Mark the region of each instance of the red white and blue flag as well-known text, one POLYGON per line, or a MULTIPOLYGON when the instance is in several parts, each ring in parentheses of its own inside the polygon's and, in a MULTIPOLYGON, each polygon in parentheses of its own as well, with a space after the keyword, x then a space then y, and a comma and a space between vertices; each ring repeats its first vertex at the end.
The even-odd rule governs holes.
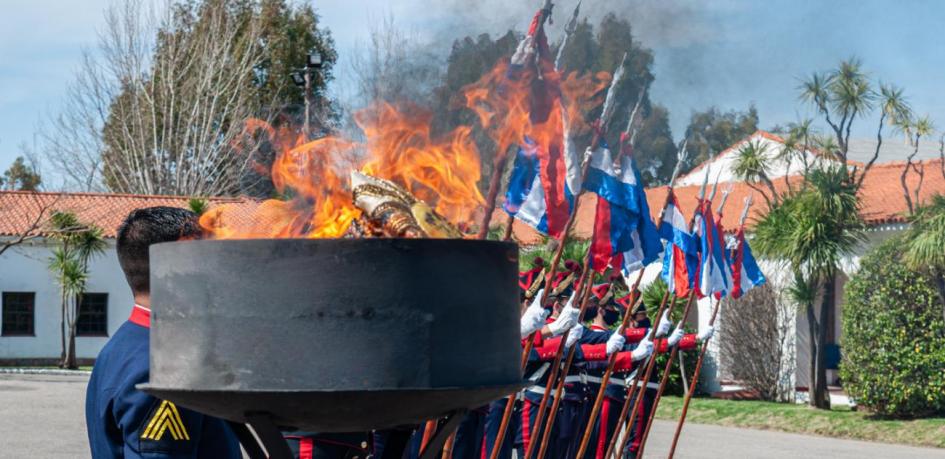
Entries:
POLYGON ((744 228, 740 228, 734 239, 735 248, 732 251, 732 265, 733 287, 730 294, 734 298, 739 298, 746 292, 751 289, 766 282, 765 278, 752 254, 751 250, 745 238, 744 232, 744 228))
POLYGON ((574 197, 581 188, 580 160, 567 135, 567 128, 561 104, 560 78, 555 70, 542 24, 543 14, 540 10, 533 19, 528 34, 520 43, 511 59, 509 78, 529 77, 529 120, 534 131, 541 131, 547 144, 524 145, 521 150, 533 149, 538 161, 537 169, 531 161, 518 161, 523 155, 517 156, 513 171, 513 177, 519 177, 521 183, 529 183, 514 190, 515 196, 521 196, 520 202, 506 206, 506 211, 542 233, 559 238, 564 231, 574 205, 574 197), (556 110, 560 116, 551 116, 556 110), (534 186, 536 177, 540 186, 534 186))
POLYGON ((689 232, 686 220, 680 209, 675 193, 670 189, 666 208, 659 226, 660 237, 666 241, 661 275, 668 286, 668 290, 678 297, 684 297, 688 295, 694 283, 698 269, 698 246, 694 238, 689 232))
POLYGON ((700 203, 701 210, 696 218, 696 232, 694 236, 698 238, 700 243, 700 262, 698 280, 696 285, 698 294, 700 298, 712 295, 719 297, 724 296, 731 290, 733 284, 732 273, 725 251, 725 246, 720 228, 716 225, 711 208, 711 202, 704 200, 700 203))
POLYGON ((632 155, 626 154, 621 157, 619 172, 614 167, 614 162, 610 151, 606 144, 602 143, 601 147, 592 155, 591 162, 583 188, 598 195, 593 238, 591 247, 592 268, 601 273, 609 266, 619 268, 626 274, 639 269, 657 259, 662 248, 657 230, 650 217, 650 213, 640 174, 635 165, 632 155))

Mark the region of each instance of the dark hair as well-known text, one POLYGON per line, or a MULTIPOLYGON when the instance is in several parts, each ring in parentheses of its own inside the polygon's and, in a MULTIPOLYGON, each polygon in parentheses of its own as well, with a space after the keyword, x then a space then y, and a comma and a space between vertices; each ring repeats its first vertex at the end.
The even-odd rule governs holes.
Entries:
POLYGON ((173 207, 160 206, 137 209, 131 212, 118 229, 116 246, 119 262, 128 283, 134 294, 150 294, 149 263, 149 248, 152 244, 187 239, 199 238, 202 234, 197 215, 189 210, 173 207))

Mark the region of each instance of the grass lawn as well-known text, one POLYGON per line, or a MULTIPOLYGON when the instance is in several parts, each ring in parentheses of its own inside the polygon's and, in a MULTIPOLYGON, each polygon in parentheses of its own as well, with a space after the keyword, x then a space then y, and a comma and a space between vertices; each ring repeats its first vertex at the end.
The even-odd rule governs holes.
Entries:
MULTIPOLYGON (((804 405, 783 404, 757 401, 734 401, 704 398, 694 398, 689 407, 687 422, 770 430, 881 442, 945 448, 945 418, 933 418, 913 420, 895 420, 875 419, 863 413, 850 410, 846 407, 829 411, 817 410, 804 405)), ((682 406, 682 399, 678 397, 663 397, 657 413, 658 419, 677 420, 682 406)))

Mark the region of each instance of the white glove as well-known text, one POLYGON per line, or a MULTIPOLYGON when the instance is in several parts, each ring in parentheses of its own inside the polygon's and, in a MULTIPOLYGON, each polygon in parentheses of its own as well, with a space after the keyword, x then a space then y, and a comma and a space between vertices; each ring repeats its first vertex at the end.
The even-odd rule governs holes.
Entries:
POLYGON ((567 330, 572 328, 577 324, 580 314, 580 310, 571 306, 575 297, 573 293, 565 307, 561 311, 555 321, 548 325, 548 327, 552 334, 552 336, 558 336, 562 334, 567 330))
POLYGON ((669 347, 675 346, 682 338, 684 336, 684 332, 681 327, 677 327, 673 332, 667 339, 668 348, 669 347))
POLYGON ((567 339, 565 343, 565 347, 569 349, 576 344, 583 334, 584 330, 584 325, 578 324, 572 327, 568 333, 567 339))
POLYGON ((667 308, 664 312, 657 327, 656 337, 661 337, 666 335, 669 331, 671 326, 671 322, 669 318, 669 312, 667 308))
POLYGON ((652 354, 654 347, 648 336, 641 340, 638 344, 636 348, 632 351, 631 355, 632 361, 638 361, 643 359, 647 357, 652 354))
POLYGON ((547 317, 550 311, 542 307, 541 302, 543 295, 543 289, 538 292, 535 298, 522 316, 520 322, 520 332, 523 339, 540 329, 545 323, 547 317))
POLYGON ((709 339, 713 336, 715 331, 715 327, 710 325, 705 329, 701 331, 697 336, 697 341, 703 342, 709 339))
POLYGON ((620 351, 624 348, 626 339, 621 328, 611 334, 606 343, 606 354, 609 356, 616 352, 620 351))

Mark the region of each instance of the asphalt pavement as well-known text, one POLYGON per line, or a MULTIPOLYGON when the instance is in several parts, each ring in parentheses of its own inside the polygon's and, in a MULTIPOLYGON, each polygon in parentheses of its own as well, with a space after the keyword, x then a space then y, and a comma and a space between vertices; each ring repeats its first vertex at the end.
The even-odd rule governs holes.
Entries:
MULTIPOLYGON (((86 376, 14 375, 0 374, 0 458, 78 458, 89 457, 84 418, 86 376)), ((724 458, 729 459, 754 458, 827 458, 846 459, 881 458, 885 459, 940 458, 945 459, 945 449, 931 449, 765 431, 694 424, 687 424, 675 457, 682 459, 724 458)), ((646 458, 662 458, 666 456, 674 425, 668 422, 657 421, 646 452, 646 458)))

